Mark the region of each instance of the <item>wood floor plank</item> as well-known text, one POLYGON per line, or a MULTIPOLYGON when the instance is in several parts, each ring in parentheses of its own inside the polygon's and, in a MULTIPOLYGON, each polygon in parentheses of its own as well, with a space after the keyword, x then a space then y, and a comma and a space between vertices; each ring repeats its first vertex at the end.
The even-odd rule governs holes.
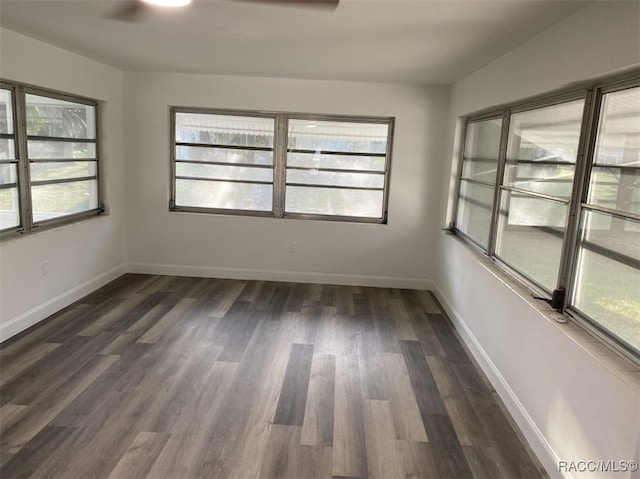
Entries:
POLYGON ((288 364, 274 419, 274 424, 302 426, 304 418, 311 366, 313 355, 313 345, 301 344, 294 343, 292 346, 288 364))
POLYGON ((55 451, 59 444, 63 442, 74 432, 74 428, 50 425, 46 425, 29 441, 13 455, 9 461, 2 466, 0 471, 2 479, 10 479, 27 478, 34 474, 46 459, 55 451))
POLYGON ((417 400, 420 411, 424 419, 426 416, 434 414, 443 415, 448 414, 436 383, 430 370, 422 349, 419 342, 413 341, 400 341, 400 346, 404 360, 406 364, 414 393, 417 400))
POLYGON ((76 428, 48 458, 40 466, 34 473, 34 477, 74 478, 103 477, 108 476, 132 443, 137 433, 133 428, 133 424, 125 418, 116 418, 104 423, 99 429, 76 428), (84 454, 77 454, 81 448, 84 454))
POLYGON ((18 422, 3 432, 2 449, 7 452, 17 452, 44 428, 69 404, 119 358, 119 356, 97 356, 59 388, 51 394, 43 397, 34 404, 30 412, 22 421, 18 422))
MULTIPOLYGON (((78 314, 70 317, 63 323, 56 321, 55 327, 50 333, 47 338, 49 342, 59 343, 63 343, 71 337, 80 333, 88 328, 95 329, 91 334, 81 334, 84 336, 95 336, 104 330, 104 323, 99 323, 98 327, 93 327, 96 318, 101 318, 106 316, 109 321, 119 318, 117 314, 113 315, 111 313, 114 309, 118 309, 126 301, 121 298, 113 297, 115 298, 106 298, 104 302, 91 305, 88 309, 82 308, 74 309, 78 314)), ((127 308, 118 312, 124 312, 137 303, 141 297, 136 297, 131 299, 127 308)))
POLYGON ((304 301, 300 315, 301 334, 297 341, 306 344, 315 344, 317 340, 319 325, 322 317, 323 311, 322 305, 318 302, 314 302, 304 301))
POLYGON ((393 324, 393 328, 395 339, 402 340, 417 341, 418 339, 412 325, 412 322, 401 298, 391 295, 389 302, 391 320, 393 324))
POLYGON ((394 428, 389 402, 382 400, 364 400, 364 422, 366 449, 368 477, 385 479, 404 476, 401 462, 396 445, 396 432, 394 428))
POLYGON ((314 354, 311 366, 308 393, 304 416, 303 426, 301 432, 301 444, 315 446, 333 446, 334 409, 335 385, 335 371, 336 361, 334 355, 314 354))
POLYGON ((460 479, 471 479, 475 477, 468 463, 462 446, 458 445, 448 445, 437 443, 430 443, 433 458, 439 473, 439 476, 443 478, 460 479))
POLYGON ((300 445, 301 428, 297 426, 274 425, 270 427, 268 443, 262 458, 259 477, 267 479, 280 478, 300 479, 306 478, 331 479, 331 468, 332 453, 330 448, 320 446, 300 445))
POLYGON ((226 337, 224 347, 221 352, 219 358, 220 361, 237 362, 241 359, 250 341, 253 336, 258 325, 259 321, 248 309, 245 313, 232 317, 225 316, 224 320, 219 323, 224 326, 231 321, 229 334, 226 337))
POLYGON ((170 434, 163 434, 148 432, 140 432, 135 438, 133 442, 111 472, 108 477, 112 479, 135 478, 146 477, 153 466, 157 458, 162 451, 170 437, 170 434))
POLYGON ((415 397, 413 392, 410 378, 403 358, 401 354, 386 353, 384 356, 384 365, 389 382, 390 398, 390 405, 397 439, 400 440, 426 442, 428 439, 422 420, 421 414, 415 397))
POLYGON ((181 300, 151 328, 138 340, 138 342, 145 343, 155 343, 173 326, 176 319, 182 315, 184 315, 195 302, 194 298, 186 298, 181 300))
POLYGON ((334 427, 333 458, 333 476, 362 477, 367 477, 367 462, 363 410, 363 401, 361 394, 359 363, 357 356, 338 356, 336 360, 334 427))
POLYGON ((12 379, 17 375, 23 373, 29 366, 42 359, 55 349, 60 346, 60 343, 41 342, 35 345, 24 353, 15 357, 15 360, 10 361, 4 360, 0 372, 0 384, 4 384, 12 379))
POLYGON ((310 284, 304 284, 294 283, 291 287, 284 310, 287 312, 302 312, 303 304, 304 306, 310 288, 310 284))
POLYGON ((26 413, 30 410, 31 406, 23 405, 18 405, 8 403, 0 406, 0 444, 3 438, 2 433, 8 428, 23 417, 26 413))
MULTIPOLYGON (((99 426, 109 419, 110 415, 124 415, 125 411, 121 410, 126 402, 128 406, 135 395, 135 389, 154 362, 155 357, 149 354, 149 345, 136 343, 79 394, 54 418, 53 424, 63 426, 80 427, 99 426)), ((102 354, 95 357, 102 358, 102 354)))
POLYGON ((189 479, 201 477, 225 477, 218 474, 218 466, 221 465, 216 453, 221 449, 222 444, 214 441, 209 441, 207 437, 181 434, 172 434, 158 455, 146 477, 161 479, 189 479), (207 474, 200 474, 200 470, 206 470, 207 474))
POLYGON ((210 434, 214 431, 217 420, 220 416, 223 407, 229 399, 232 384, 236 376, 238 368, 238 363, 220 362, 215 361, 211 366, 210 370, 201 377, 206 387, 193 397, 192 403, 189 406, 193 411, 192 421, 181 428, 177 427, 172 429, 171 434, 181 434, 192 436, 204 437, 210 434))
POLYGON ((447 357, 437 356, 427 356, 426 359, 430 370, 438 387, 438 389, 443 400, 452 399, 462 399, 468 397, 457 375, 455 370, 460 363, 450 361, 447 357))
MULTIPOLYGON (((269 435, 279 399, 282 390, 289 361, 288 351, 295 335, 295 331, 282 322, 268 320, 261 323, 266 331, 266 335, 257 334, 254 341, 255 351, 262 359, 262 367, 257 380, 249 387, 246 383, 242 389, 250 391, 254 400, 247 403, 246 421, 242 421, 242 427, 233 438, 233 453, 226 456, 227 467, 220 476, 232 479, 243 479, 247 477, 258 477, 261 467, 260 463, 255 459, 263 456, 269 440, 269 435), (268 345, 272 346, 261 352, 261 348, 268 345)), ((247 355, 246 362, 253 362, 252 358, 247 355)), ((248 354, 252 352, 253 348, 249 347, 248 354)))
MULTIPOLYGON (((362 382, 362 391, 363 399, 382 400, 387 400, 390 398, 389 387, 387 377, 384 373, 385 367, 381 352, 384 350, 380 347, 378 351, 376 344, 372 349, 359 356, 360 371, 362 382)), ((375 333, 364 333, 362 337, 364 341, 369 342, 369 348, 371 348, 371 342, 375 343, 375 333)))
POLYGON ((4 477, 107 478, 331 478, 480 478, 539 479, 548 477, 525 443, 486 377, 478 369, 431 292, 364 287, 127 274, 0 346, 0 475, 4 477))
POLYGON ((37 346, 38 343, 43 342, 54 343, 51 339, 52 333, 58 330, 61 326, 70 322, 79 322, 85 324, 83 313, 91 308, 91 304, 81 304, 75 303, 62 310, 10 339, 2 343, 0 350, 0 360, 3 361, 11 357, 20 357, 26 354, 30 354, 30 349, 37 346))
MULTIPOLYGON (((43 397, 51 393, 84 366, 116 336, 112 333, 102 333, 92 337, 85 337, 73 336, 56 348, 24 370, 23 373, 2 384, 2 393, 0 397, 1 404, 7 403, 29 405, 38 401, 43 397)), ((3 367, 8 364, 10 360, 4 360, 3 367)))
POLYGON ((301 428, 297 426, 274 424, 269 427, 268 440, 265 449, 263 453, 259 475, 262 478, 294 478, 299 477, 298 462, 299 457, 297 453, 300 443, 300 438, 301 428))
POLYGON ((246 283, 242 282, 238 282, 222 287, 216 296, 216 300, 213 307, 209 313, 209 317, 220 318, 225 316, 230 308, 238 299, 246 288, 246 283))
POLYGON ((482 423, 478 417, 470 402, 466 398, 460 399, 448 398, 444 400, 448 415, 456 432, 459 443, 464 446, 471 446, 477 444, 486 444, 488 440, 482 423))
POLYGON ((514 471, 507 468, 501 458, 497 455, 494 446, 488 445, 467 446, 463 446, 463 450, 475 478, 508 479, 514 477, 514 471))
POLYGON ((345 348, 345 339, 342 335, 339 323, 340 319, 337 314, 337 308, 333 306, 323 306, 321 310, 320 321, 321 327, 318 328, 314 344, 314 349, 316 353, 334 355, 342 355, 345 348))
POLYGON ((438 340, 438 342, 446 352, 446 357, 450 359, 465 362, 469 361, 469 358, 465 350, 456 335, 450 324, 449 320, 442 314, 432 314, 428 313, 427 316, 428 322, 433 330, 438 340))
POLYGON ((441 476, 432 452, 433 446, 429 443, 403 440, 399 440, 397 444, 399 458, 402 464, 404 472, 404 477, 411 478, 439 479, 444 476, 441 476))

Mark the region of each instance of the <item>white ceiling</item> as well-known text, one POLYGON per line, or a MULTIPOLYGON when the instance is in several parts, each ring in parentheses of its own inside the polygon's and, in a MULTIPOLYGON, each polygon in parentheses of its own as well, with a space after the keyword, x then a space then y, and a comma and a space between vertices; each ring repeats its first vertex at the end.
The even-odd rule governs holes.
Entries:
POLYGON ((125 70, 204 73, 277 77, 410 83, 448 84, 462 78, 584 7, 591 2, 578 0, 342 0, 334 11, 255 3, 233 0, 196 0, 188 7, 178 10, 150 8, 138 24, 116 21, 107 17, 123 2, 108 0, 0 0, 0 25, 125 70))

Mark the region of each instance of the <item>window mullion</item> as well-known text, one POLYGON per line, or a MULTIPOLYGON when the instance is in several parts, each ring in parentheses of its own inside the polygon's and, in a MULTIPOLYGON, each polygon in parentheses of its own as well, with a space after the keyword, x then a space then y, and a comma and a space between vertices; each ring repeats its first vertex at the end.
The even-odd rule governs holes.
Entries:
POLYGON ((17 156, 18 156, 18 187, 20 206, 21 232, 26 234, 33 229, 30 171, 27 144, 26 101, 23 87, 16 87, 14 91, 15 93, 15 100, 16 124, 15 131, 17 156))
POLYGON ((563 312, 569 304, 574 282, 576 275, 575 268, 579 247, 581 227, 581 206, 587 193, 591 167, 591 160, 594 150, 601 98, 601 92, 590 88, 586 93, 584 110, 581 128, 576 167, 568 216, 558 279, 557 291, 562 292, 559 298, 561 303, 552 305, 563 312))
POLYGON ((502 127, 500 143, 500 147, 496 173, 496 182, 494 192, 494 198, 492 207, 491 222, 489 233, 489 238, 487 248, 487 254, 490 258, 495 256, 498 219, 500 213, 501 187, 503 185, 507 151, 507 145, 509 133, 511 109, 506 109, 503 114, 502 121, 502 127))
POLYGON ((286 115, 282 114, 278 114, 276 118, 273 161, 274 160, 273 197, 273 213, 275 217, 283 217, 285 205, 285 185, 287 145, 287 128, 288 120, 286 115))

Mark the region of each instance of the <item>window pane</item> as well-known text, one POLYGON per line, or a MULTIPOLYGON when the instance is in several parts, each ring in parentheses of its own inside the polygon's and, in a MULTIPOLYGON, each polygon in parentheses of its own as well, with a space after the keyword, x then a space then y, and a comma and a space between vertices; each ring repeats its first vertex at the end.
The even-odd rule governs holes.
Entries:
POLYGON ((27 134, 31 136, 44 136, 66 138, 96 139, 95 114, 95 106, 77 103, 31 94, 26 94, 26 104, 27 134))
POLYGON ((627 221, 596 212, 585 212, 584 223, 584 236, 579 253, 576 287, 574 295, 574 305, 581 311, 636 348, 640 350, 640 272, 638 268, 640 263, 640 229, 638 223, 627 221))
POLYGON ((388 124, 378 124, 351 122, 303 120, 290 120, 288 124, 288 149, 312 150, 318 153, 325 151, 371 153, 386 153, 388 130, 388 124))
POLYGON ((92 143, 59 141, 42 141, 28 140, 28 151, 29 159, 84 159, 89 159, 96 158, 96 144, 92 143))
POLYGON ((511 184, 517 188, 565 199, 569 199, 572 193, 573 181, 574 173, 575 169, 574 165, 559 164, 555 165, 519 164, 517 170, 518 177, 512 179, 511 184))
POLYGON ((36 222, 47 220, 66 215, 95 209, 98 207, 97 190, 97 180, 89 180, 87 181, 76 181, 74 182, 32 186, 31 190, 34 220, 36 222))
POLYGON ((298 213, 328 215, 362 217, 381 218, 382 212, 383 191, 353 190, 329 188, 297 187, 288 186, 286 190, 286 213, 298 213))
POLYGON ((5 89, 0 89, 0 133, 9 134, 14 133, 13 124, 12 91, 5 89))
POLYGON ((175 117, 175 136, 177 142, 259 147, 273 147, 275 122, 273 118, 267 118, 195 113, 186 113, 176 112, 175 117))
POLYGON ((17 164, 0 164, 0 185, 10 184, 17 183, 17 164))
POLYGON ((0 230, 16 227, 20 225, 19 214, 19 201, 17 188, 10 188, 6 189, 0 189, 0 230))
POLYGON ((488 245, 490 225, 491 225, 491 214, 494 196, 494 189, 489 187, 468 182, 463 180, 461 183, 460 200, 458 207, 458 211, 456 227, 486 249, 488 245))
POLYGON ((603 97, 594 158, 594 164, 591 175, 588 202, 597 205, 625 212, 640 214, 640 87, 606 94, 603 97))
POLYGON ((370 174, 331 172, 314 170, 295 170, 289 169, 287 172, 287 184, 292 183, 299 183, 311 185, 320 185, 373 188, 384 188, 384 175, 378 174, 370 174))
POLYGON ((293 167, 314 168, 361 170, 378 171, 383 172, 385 169, 386 157, 357 156, 329 155, 319 153, 296 153, 290 152, 287 157, 287 166, 293 167))
POLYGON ((632 88, 603 95, 594 163, 598 165, 624 166, 640 168, 640 88, 632 88))
POLYGON ((97 172, 97 166, 95 160, 90 162, 39 162, 30 164, 31 182, 44 181, 85 177, 96 176, 97 172))
POLYGON ((550 291, 555 289, 559 270, 567 209, 566 205, 553 201, 513 194, 508 191, 503 191, 499 219, 496 255, 517 270, 550 291))
POLYGON ((176 163, 176 176, 183 176, 216 179, 273 182, 273 169, 269 168, 260 168, 199 164, 187 163, 176 163))
POLYGON ((504 184, 532 191, 565 198, 570 196, 573 179, 583 112, 584 99, 513 114, 511 117, 508 140, 504 184))
MULTIPOLYGON (((19 226, 20 222, 19 215, 19 200, 17 187, 5 188, 0 189, 0 229, 5 229, 19 226)), ((2 164, 0 167, 0 185, 17 184, 17 164, 2 164)))
POLYGON ((473 179, 495 184, 500 144, 502 123, 502 119, 493 119, 484 121, 472 122, 467 125, 462 177, 473 179))
POLYGON ((16 159, 15 151, 14 140, 6 138, 4 139, 0 138, 0 159, 4 160, 7 159, 16 159))
POLYGON ((387 167, 387 147, 389 124, 370 123, 346 121, 310 120, 293 119, 288 122, 288 144, 285 201, 285 212, 290 213, 298 213, 337 216, 368 217, 382 220, 384 195, 383 191, 351 190, 342 187, 384 189, 386 178, 385 174, 370 174, 363 171, 378 171, 384 173, 387 167), (363 170, 362 173, 323 171, 323 169, 363 170), (319 188, 300 186, 293 186, 294 184, 331 186, 333 188, 319 188), (326 152, 355 153, 355 155, 343 155, 326 154, 326 152), (311 170, 301 170, 295 168, 314 168, 311 170), (371 154, 385 155, 372 158, 371 154), (294 150, 306 150, 302 152, 294 150))
POLYGON ((176 148, 176 159, 183 160, 209 162, 240 163, 263 165, 273 165, 273 151, 265 151, 243 150, 205 147, 182 146, 178 145, 176 148))
POLYGON ((272 185, 234 183, 226 182, 176 179, 176 196, 175 201, 177 206, 185 206, 209 208, 263 211, 272 211, 272 185))
POLYGON ((594 167, 591 173, 589 196, 588 202, 592 204, 624 212, 628 212, 640 214, 640 168, 598 167, 594 167))

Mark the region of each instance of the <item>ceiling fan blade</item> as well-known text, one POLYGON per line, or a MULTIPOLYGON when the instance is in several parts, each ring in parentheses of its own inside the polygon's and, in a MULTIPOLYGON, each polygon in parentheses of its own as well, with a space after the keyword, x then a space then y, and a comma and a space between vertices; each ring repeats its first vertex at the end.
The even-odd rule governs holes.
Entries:
POLYGON ((322 10, 334 10, 338 7, 339 0, 240 0, 243 1, 268 5, 281 5, 322 10))
POLYGON ((140 0, 127 0, 106 15, 106 17, 114 20, 126 22, 136 22, 141 21, 143 15, 146 8, 146 4, 140 0))

